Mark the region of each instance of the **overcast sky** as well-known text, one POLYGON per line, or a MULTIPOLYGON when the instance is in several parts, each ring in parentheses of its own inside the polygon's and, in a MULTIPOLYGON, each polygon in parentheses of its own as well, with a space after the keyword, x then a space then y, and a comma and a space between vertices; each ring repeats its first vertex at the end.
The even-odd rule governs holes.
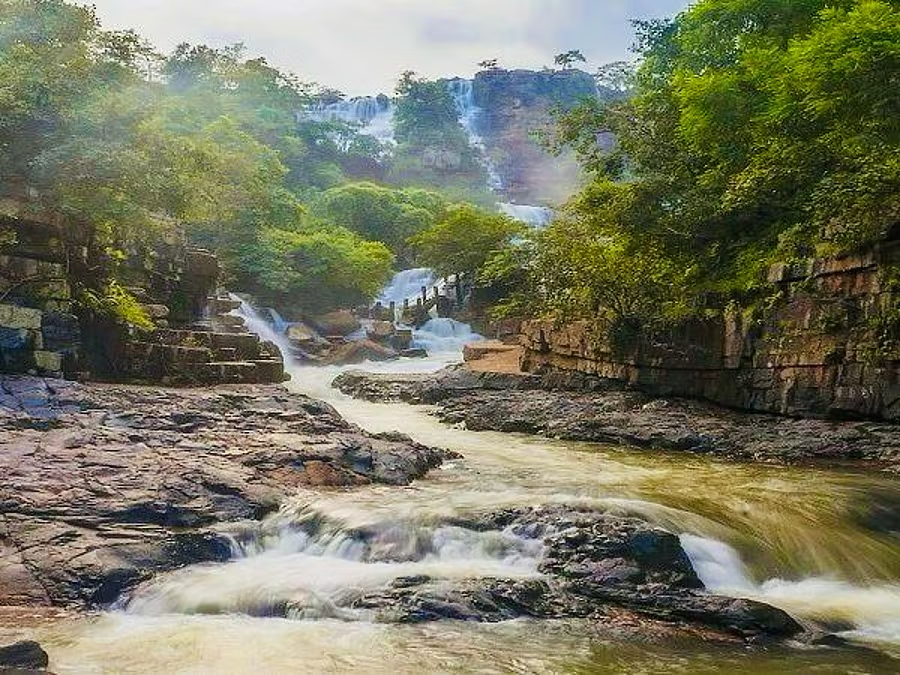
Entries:
POLYGON ((429 77, 471 75, 479 61, 496 57, 504 68, 537 68, 552 64, 554 54, 579 48, 588 59, 588 68, 629 57, 628 49, 633 38, 628 19, 673 15, 688 5, 688 0, 92 0, 106 29, 134 28, 165 52, 180 42, 202 43, 217 47, 238 42, 244 43, 250 56, 265 56, 272 65, 294 72, 303 79, 334 87, 352 95, 391 92, 401 71, 412 70, 429 77))

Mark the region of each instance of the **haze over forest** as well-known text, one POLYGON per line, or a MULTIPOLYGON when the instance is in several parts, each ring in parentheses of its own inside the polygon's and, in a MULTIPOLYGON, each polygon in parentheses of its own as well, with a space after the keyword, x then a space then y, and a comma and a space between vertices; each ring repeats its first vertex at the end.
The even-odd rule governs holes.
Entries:
POLYGON ((221 47, 238 42, 245 44, 251 56, 265 56, 272 65, 297 73, 301 77, 356 95, 392 92, 400 73, 410 69, 430 78, 472 75, 481 60, 496 57, 505 68, 538 68, 551 64, 553 55, 571 49, 581 49, 591 67, 632 57, 629 50, 635 36, 628 20, 671 16, 688 6, 686 0, 427 0, 309 0, 287 3, 277 0, 195 0, 189 3, 178 0, 95 0, 98 15, 107 29, 134 28, 165 52, 183 41, 221 47))

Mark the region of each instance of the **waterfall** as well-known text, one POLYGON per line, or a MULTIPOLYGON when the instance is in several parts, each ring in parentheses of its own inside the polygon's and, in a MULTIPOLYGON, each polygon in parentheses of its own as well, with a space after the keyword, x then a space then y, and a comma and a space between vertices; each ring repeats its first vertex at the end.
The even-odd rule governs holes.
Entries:
MULTIPOLYGON (((448 86, 458 112, 460 123, 468 135, 470 146, 477 151, 488 174, 488 185, 492 192, 500 194, 504 188, 504 182, 495 164, 491 161, 483 138, 479 133, 479 126, 483 110, 476 105, 474 93, 474 81, 465 79, 457 78, 449 81, 448 86)), ((500 212, 516 220, 523 222, 536 229, 543 229, 551 222, 554 216, 553 210, 546 207, 523 205, 501 202, 497 204, 500 212)))
POLYGON ((416 268, 402 271, 395 275, 388 285, 383 289, 377 300, 386 306, 394 301, 401 309, 405 300, 409 300, 413 305, 417 298, 421 297, 421 290, 423 286, 429 289, 435 285, 435 276, 433 271, 427 268, 416 268))
POLYGON ((374 137, 382 143, 395 144, 393 119, 394 113, 394 106, 386 96, 367 96, 326 104, 318 104, 307 107, 299 116, 303 119, 318 121, 332 121, 336 120, 361 125, 361 133, 374 137))
POLYGON ((230 298, 241 303, 239 308, 229 313, 243 319, 249 331, 259 336, 262 340, 270 342, 276 345, 282 355, 282 359, 286 367, 292 362, 292 350, 289 339, 283 332, 279 332, 267 321, 246 300, 234 294, 230 294, 230 298))
POLYGON ((478 133, 478 125, 483 111, 475 105, 474 92, 474 84, 472 80, 456 78, 448 82, 448 87, 453 98, 459 117, 460 123, 468 135, 470 146, 478 152, 482 164, 488 174, 488 186, 492 191, 497 192, 503 189, 503 181, 496 167, 490 159, 483 139, 478 133))
POLYGON ((502 202, 497 205, 502 213, 514 219, 525 223, 535 229, 542 229, 548 226, 552 221, 555 215, 553 210, 549 208, 540 206, 522 205, 502 202))
POLYGON ((430 354, 452 353, 454 352, 461 353, 466 344, 485 339, 480 335, 474 332, 470 325, 448 318, 436 318, 429 321, 414 332, 412 347, 424 349, 430 354))

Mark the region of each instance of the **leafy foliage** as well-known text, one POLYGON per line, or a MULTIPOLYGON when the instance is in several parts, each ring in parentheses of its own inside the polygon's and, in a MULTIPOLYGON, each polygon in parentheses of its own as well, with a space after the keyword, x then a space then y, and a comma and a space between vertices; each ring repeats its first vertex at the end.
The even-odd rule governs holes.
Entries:
POLYGON ((524 225, 503 215, 483 211, 469 204, 460 204, 449 208, 444 216, 430 228, 411 237, 410 242, 415 249, 420 262, 444 276, 456 273, 477 274, 493 256, 510 244, 513 239, 524 231, 524 225))
POLYGON ((895 95, 900 78, 900 2, 885 0, 801 0, 701 0, 673 20, 638 23, 638 48, 642 57, 629 98, 606 103, 590 102, 563 116, 551 145, 574 148, 595 181, 570 205, 570 218, 551 229, 539 248, 549 306, 582 313, 611 312, 663 315, 721 309, 732 299, 751 298, 762 286, 764 269, 770 262, 867 246, 890 236, 900 221, 900 177, 897 148, 900 143, 900 99, 895 95), (638 288, 641 276, 648 288, 638 288))

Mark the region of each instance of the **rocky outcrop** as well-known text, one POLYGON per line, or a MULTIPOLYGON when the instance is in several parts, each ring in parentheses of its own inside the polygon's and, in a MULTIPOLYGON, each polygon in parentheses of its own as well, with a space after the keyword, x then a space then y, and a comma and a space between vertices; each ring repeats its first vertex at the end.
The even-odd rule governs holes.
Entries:
POLYGON ((273 510, 298 486, 352 486, 373 483, 404 485, 440 464, 447 454, 415 443, 400 435, 372 436, 348 424, 329 405, 274 387, 236 387, 197 391, 75 384, 57 380, 3 377, 0 381, 0 512, 0 605, 96 606, 114 601, 123 590, 159 572, 199 561, 226 560, 232 555, 229 540, 217 529, 222 523, 257 518, 273 510))
POLYGON ((522 340, 526 352, 521 366, 532 373, 548 370, 572 371, 616 381, 657 396, 683 396, 704 399, 733 408, 802 417, 861 418, 900 421, 900 309, 893 270, 900 260, 900 244, 894 242, 860 255, 814 261, 793 267, 778 264, 769 271, 773 302, 752 312, 729 311, 721 319, 689 322, 672 329, 652 331, 624 330, 622 325, 599 321, 559 325, 549 322, 530 322, 523 327, 522 340))
POLYGON ((425 577, 399 579, 388 589, 366 595, 354 601, 353 608, 373 611, 378 619, 389 622, 416 623, 446 619, 483 622, 497 622, 526 617, 536 619, 589 618, 610 631, 622 624, 621 611, 634 613, 647 619, 686 627, 700 627, 719 637, 729 635, 748 640, 793 638, 805 630, 785 612, 755 601, 715 596, 705 591, 676 535, 637 520, 611 516, 602 512, 561 507, 508 510, 455 524, 478 530, 502 530, 525 538, 542 540, 546 550, 538 566, 539 578, 521 579, 484 579, 453 582, 425 577))
POLYGON ((373 401, 403 401, 416 404, 438 404, 434 414, 449 424, 464 424, 468 429, 541 434, 556 438, 644 448, 705 453, 737 459, 784 462, 861 460, 895 471, 900 471, 900 427, 874 422, 841 422, 811 419, 795 419, 759 414, 748 415, 691 400, 658 398, 626 389, 619 383, 574 372, 551 372, 544 375, 474 372, 464 367, 453 367, 434 375, 369 374, 358 371, 343 373, 333 384, 346 394, 373 401))

